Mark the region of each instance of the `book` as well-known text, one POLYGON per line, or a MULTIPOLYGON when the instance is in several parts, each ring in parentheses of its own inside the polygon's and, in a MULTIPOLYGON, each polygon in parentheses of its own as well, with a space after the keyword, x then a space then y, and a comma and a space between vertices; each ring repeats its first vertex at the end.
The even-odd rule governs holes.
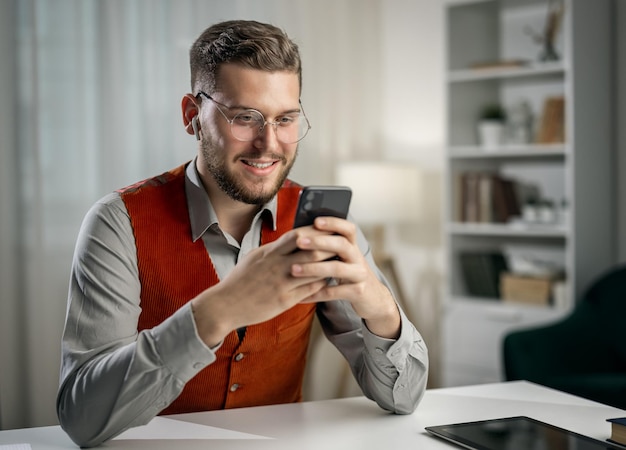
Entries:
POLYGON ((478 183, 478 221, 482 223, 493 223, 493 181, 494 175, 488 173, 484 173, 480 175, 478 183))
POLYGON ((459 222, 464 222, 464 184, 465 172, 457 172, 454 176, 454 182, 453 205, 453 217, 454 221, 459 222))
POLYGON ((494 180, 493 200, 494 216, 494 222, 505 223, 511 220, 512 218, 520 216, 521 212, 520 204, 516 190, 516 182, 510 179, 498 176, 494 180))
POLYGON ((607 441, 616 443, 622 445, 626 445, 626 417, 622 417, 618 418, 611 418, 606 420, 611 423, 611 436, 607 441))
POLYGON ((480 173, 474 172, 469 172, 465 174, 464 181, 464 192, 463 197, 464 211, 463 218, 465 222, 479 222, 479 187, 480 173))
POLYGON ((500 291, 500 274, 508 270, 506 260, 503 254, 498 252, 461 252, 459 256, 460 265, 467 292, 471 296, 497 299, 501 298, 500 291))

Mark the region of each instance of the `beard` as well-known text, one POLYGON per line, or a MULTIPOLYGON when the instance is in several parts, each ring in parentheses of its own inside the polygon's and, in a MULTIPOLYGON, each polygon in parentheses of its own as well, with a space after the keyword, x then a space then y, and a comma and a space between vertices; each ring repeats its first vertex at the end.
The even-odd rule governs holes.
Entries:
MULTIPOLYGON (((273 185, 267 188, 265 180, 260 180, 250 187, 227 167, 224 152, 208 139, 202 139, 201 146, 201 151, 208 171, 215 181, 219 188, 233 200, 248 204, 261 206, 267 203, 276 195, 288 176, 297 156, 297 149, 293 159, 289 161, 283 155, 270 154, 270 158, 278 160, 275 164, 281 165, 280 173, 273 185)), ((242 158, 256 159, 262 156, 262 152, 256 152, 237 156, 237 159, 242 158)))

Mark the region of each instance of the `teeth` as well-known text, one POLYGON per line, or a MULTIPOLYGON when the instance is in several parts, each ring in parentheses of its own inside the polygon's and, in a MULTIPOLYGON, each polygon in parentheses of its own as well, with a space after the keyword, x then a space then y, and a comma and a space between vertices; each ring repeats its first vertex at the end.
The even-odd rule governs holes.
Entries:
POLYGON ((262 163, 258 163, 247 161, 246 160, 246 164, 251 166, 255 168, 262 169, 270 167, 273 163, 273 162, 262 163))

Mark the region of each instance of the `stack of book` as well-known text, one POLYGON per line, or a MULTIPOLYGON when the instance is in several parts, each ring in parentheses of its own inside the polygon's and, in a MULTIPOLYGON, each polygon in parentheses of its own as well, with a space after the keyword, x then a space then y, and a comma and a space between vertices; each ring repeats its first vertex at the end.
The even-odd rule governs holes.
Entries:
POLYGON ((475 171, 468 171, 457 174, 457 197, 456 218, 457 222, 506 223, 515 217, 520 217, 520 203, 517 183, 496 173, 475 171))

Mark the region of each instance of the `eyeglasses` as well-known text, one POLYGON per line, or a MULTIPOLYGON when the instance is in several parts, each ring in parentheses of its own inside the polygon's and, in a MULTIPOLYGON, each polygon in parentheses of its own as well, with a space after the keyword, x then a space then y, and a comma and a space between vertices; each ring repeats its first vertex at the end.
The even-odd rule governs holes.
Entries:
POLYGON ((287 113, 277 117, 275 122, 267 121, 261 112, 254 109, 246 109, 238 113, 230 120, 220 106, 227 109, 233 109, 215 100, 209 95, 201 91, 195 96, 197 98, 202 95, 214 103, 218 110, 230 125, 231 134, 236 140, 247 142, 252 141, 258 137, 263 131, 266 125, 273 125, 275 129, 277 140, 285 144, 291 144, 296 143, 303 139, 311 128, 311 127, 300 102, 300 110, 287 113))

